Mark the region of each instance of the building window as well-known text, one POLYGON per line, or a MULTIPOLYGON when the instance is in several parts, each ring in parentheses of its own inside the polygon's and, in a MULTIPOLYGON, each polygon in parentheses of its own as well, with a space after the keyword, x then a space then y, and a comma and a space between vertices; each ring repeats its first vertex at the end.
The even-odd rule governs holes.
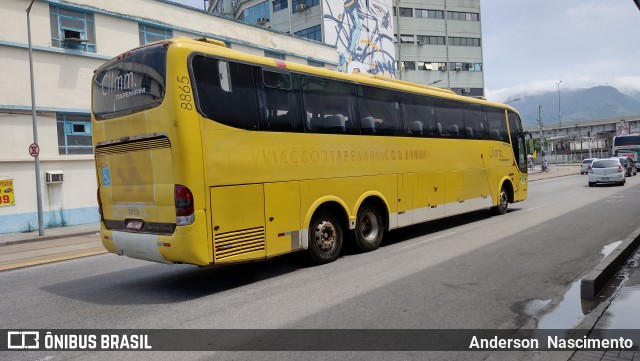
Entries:
POLYGON ((457 62, 453 63, 454 62, 450 63, 450 70, 455 71, 463 71, 478 72, 482 71, 482 63, 473 63, 457 62))
POLYGON ((425 45, 445 45, 445 38, 441 36, 433 36, 421 35, 417 35, 417 38, 418 44, 425 45))
POLYGON ((400 12, 401 13, 399 13, 401 17, 413 17, 413 9, 411 8, 405 8, 401 7, 399 8, 400 12))
POLYGON ((320 42, 322 41, 321 26, 317 25, 294 33, 297 36, 320 42))
POLYGON ((284 54, 272 51, 266 50, 264 51, 265 57, 266 57, 283 60, 286 60, 286 56, 284 54))
POLYGON ((401 34, 400 37, 401 43, 415 43, 415 39, 414 35, 406 34, 401 34))
POLYGON ((269 20, 269 16, 270 12, 269 3, 266 1, 253 6, 246 9, 240 14, 239 20, 240 20, 248 24, 256 25, 263 25, 269 20))
POLYGON ((451 90, 460 95, 474 97, 484 96, 483 88, 451 88, 451 90))
POLYGON ((440 10, 439 10, 438 10, 416 9, 416 18, 423 18, 440 19, 444 19, 444 11, 440 10))
POLYGON ((94 19, 93 14, 71 10, 52 5, 50 5, 50 19, 52 46, 68 49, 89 52, 96 52, 94 19))
POLYGON ((300 12, 312 7, 317 6, 320 4, 320 0, 293 0, 292 3, 292 12, 300 12))
POLYGON ((275 12, 289 8, 288 7, 288 0, 273 0, 272 3, 273 8, 273 12, 275 12))
POLYGON ((418 70, 433 71, 445 71, 447 66, 447 62, 426 62, 418 61, 417 63, 418 69, 417 67, 418 70))
POLYGON ((473 21, 479 21, 479 15, 478 13, 458 12, 452 11, 448 11, 447 14, 447 19, 452 20, 473 21))
POLYGON ((140 45, 143 45, 157 41, 163 40, 173 37, 172 29, 165 29, 151 26, 142 24, 139 24, 139 35, 140 45))
POLYGON ((402 70, 406 70, 404 71, 411 70, 416 70, 416 62, 414 61, 402 61, 402 70))
POLYGON ((57 121, 58 147, 60 155, 89 154, 93 154, 91 121, 89 115, 69 114, 62 114, 58 113, 56 117, 57 121))
POLYGON ((453 37, 449 37, 449 45, 454 46, 470 46, 479 47, 480 45, 480 39, 478 38, 473 38, 453 37))

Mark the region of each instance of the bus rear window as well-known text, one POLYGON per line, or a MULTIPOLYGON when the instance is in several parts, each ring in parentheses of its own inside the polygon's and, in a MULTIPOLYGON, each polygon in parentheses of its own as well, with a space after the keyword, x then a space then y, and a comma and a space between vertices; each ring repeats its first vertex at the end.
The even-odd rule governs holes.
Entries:
POLYGON ((92 108, 97 120, 116 117, 155 107, 161 104, 165 93, 166 60, 167 48, 161 44, 141 48, 126 54, 121 58, 115 59, 98 69, 93 79, 92 108))

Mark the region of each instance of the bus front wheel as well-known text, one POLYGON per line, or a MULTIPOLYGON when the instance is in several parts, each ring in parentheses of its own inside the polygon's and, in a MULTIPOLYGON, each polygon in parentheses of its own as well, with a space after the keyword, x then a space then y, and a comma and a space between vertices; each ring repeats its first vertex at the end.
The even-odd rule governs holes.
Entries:
POLYGON ((506 213, 508 207, 508 203, 509 197, 507 191, 503 185, 502 187, 499 196, 499 201, 498 205, 491 208, 493 213, 497 215, 502 215, 506 213))
POLYGON ((337 217, 326 211, 321 211, 314 215, 311 221, 309 229, 309 242, 307 255, 311 262, 318 264, 323 264, 333 262, 339 255, 343 242, 343 229, 341 224, 337 217))
POLYGON ((365 252, 373 251, 379 247, 384 233, 384 224, 378 208, 368 204, 364 204, 360 209, 357 216, 355 232, 357 246, 360 251, 365 252))

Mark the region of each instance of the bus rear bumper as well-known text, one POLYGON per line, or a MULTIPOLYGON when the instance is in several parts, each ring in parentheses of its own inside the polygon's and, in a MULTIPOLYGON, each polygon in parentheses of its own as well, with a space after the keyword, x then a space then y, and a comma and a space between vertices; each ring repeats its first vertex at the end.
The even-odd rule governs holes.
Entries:
POLYGON ((204 210, 196 210, 195 215, 195 222, 188 226, 178 226, 172 235, 166 235, 110 230, 101 225, 101 235, 103 246, 110 252, 118 255, 122 255, 132 258, 167 264, 182 263, 201 265, 207 265, 212 262, 211 249, 207 242, 205 214, 204 210))

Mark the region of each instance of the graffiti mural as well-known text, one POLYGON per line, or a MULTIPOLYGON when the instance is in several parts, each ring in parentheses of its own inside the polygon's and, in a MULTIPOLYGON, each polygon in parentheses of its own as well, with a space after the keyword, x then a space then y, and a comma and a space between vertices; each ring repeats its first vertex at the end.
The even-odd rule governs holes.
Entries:
POLYGON ((395 77, 395 52, 393 38, 393 24, 391 16, 391 0, 324 0, 324 28, 325 42, 337 47, 339 70, 347 73, 364 72, 395 77))

